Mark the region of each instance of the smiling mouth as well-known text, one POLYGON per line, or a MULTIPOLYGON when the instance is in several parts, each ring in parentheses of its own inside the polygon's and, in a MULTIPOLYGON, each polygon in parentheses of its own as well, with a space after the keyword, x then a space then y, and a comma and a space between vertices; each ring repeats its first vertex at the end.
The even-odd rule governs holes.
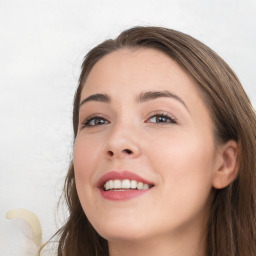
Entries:
POLYGON ((147 190, 153 187, 154 186, 146 183, 144 183, 139 181, 126 179, 123 180, 117 179, 113 180, 109 180, 103 185, 102 189, 105 191, 118 191, 137 190, 147 190))

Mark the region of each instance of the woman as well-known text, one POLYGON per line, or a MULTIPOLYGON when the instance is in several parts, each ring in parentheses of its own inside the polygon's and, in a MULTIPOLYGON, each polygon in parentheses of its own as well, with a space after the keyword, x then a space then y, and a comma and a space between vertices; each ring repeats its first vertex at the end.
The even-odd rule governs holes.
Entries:
POLYGON ((58 255, 70 255, 74 256, 89 255, 173 255, 249 256, 256 255, 256 212, 255 208, 256 126, 255 113, 238 79, 227 64, 215 53, 202 43, 187 35, 176 31, 157 27, 136 27, 123 32, 114 40, 107 40, 90 51, 83 62, 79 85, 74 100, 73 125, 75 138, 74 143, 74 156, 66 179, 65 193, 70 215, 64 227, 58 232, 60 236, 58 250, 58 255))

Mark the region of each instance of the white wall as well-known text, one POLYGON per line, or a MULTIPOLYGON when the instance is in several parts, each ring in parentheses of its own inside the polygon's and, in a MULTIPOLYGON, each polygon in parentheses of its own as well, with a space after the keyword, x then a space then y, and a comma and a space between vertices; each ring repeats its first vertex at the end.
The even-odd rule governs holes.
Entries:
MULTIPOLYGON (((240 78, 252 101, 256 103, 255 75, 256 57, 256 0, 149 0, 79 0, 75 1, 67 0, 58 1, 48 0, 1 0, 0 7, 0 114, 1 121, 0 135, 0 235, 8 224, 5 218, 5 213, 12 208, 26 208, 36 213, 42 224, 44 235, 44 242, 56 229, 56 205, 60 193, 72 150, 72 132, 71 117, 73 93, 76 87, 81 62, 84 55, 90 48, 103 40, 116 35, 124 29, 134 25, 160 25, 180 30, 197 38, 205 43, 219 53, 232 67, 240 78)), ((0 253, 10 246, 11 242, 0 245, 0 253)))

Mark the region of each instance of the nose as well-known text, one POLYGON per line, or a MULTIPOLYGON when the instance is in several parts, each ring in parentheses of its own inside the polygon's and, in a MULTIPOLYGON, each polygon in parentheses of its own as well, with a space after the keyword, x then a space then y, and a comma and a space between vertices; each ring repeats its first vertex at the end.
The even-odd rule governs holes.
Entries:
POLYGON ((122 126, 123 127, 117 127, 113 130, 110 132, 106 145, 106 154, 109 159, 117 158, 121 159, 122 158, 135 158, 139 156, 141 152, 139 144, 139 140, 134 131, 134 129, 122 126))

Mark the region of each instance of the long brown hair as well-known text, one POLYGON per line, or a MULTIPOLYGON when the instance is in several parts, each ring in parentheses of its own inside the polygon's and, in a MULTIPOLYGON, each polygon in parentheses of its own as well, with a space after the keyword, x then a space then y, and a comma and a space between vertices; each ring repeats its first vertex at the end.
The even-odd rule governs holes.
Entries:
MULTIPOLYGON (((210 111, 215 127, 214 133, 217 143, 223 143, 233 139, 238 142, 240 155, 239 159, 240 163, 239 174, 236 180, 225 188, 219 190, 213 189, 213 196, 207 230, 207 248, 206 255, 211 256, 256 256, 256 123, 255 113, 245 92, 237 77, 228 65, 213 51, 202 43, 188 35, 174 30, 158 27, 134 27, 123 32, 115 39, 106 41, 92 49, 86 56, 84 60, 77 90, 74 98, 73 119, 74 139, 76 138, 78 127, 78 117, 80 97, 86 78, 96 62, 106 55, 121 48, 155 48, 165 53, 178 63, 194 80, 198 87, 206 104, 210 111)), ((107 241, 98 234, 87 219, 78 198, 74 176, 74 168, 71 161, 65 183, 64 192, 69 211, 69 217, 65 225, 57 232, 59 236, 58 247, 58 256, 79 256, 83 255, 98 256, 109 255, 107 241)))

